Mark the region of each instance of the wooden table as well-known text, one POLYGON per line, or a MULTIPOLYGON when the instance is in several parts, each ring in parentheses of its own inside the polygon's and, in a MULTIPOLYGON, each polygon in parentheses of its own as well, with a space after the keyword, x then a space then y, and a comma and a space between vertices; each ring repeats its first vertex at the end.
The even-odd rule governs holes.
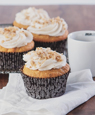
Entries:
MULTIPOLYGON (((46 6, 34 6, 37 8, 44 8, 47 12, 48 10, 49 15, 52 17, 60 16, 61 17, 65 19, 68 24, 69 33, 70 32, 82 30, 95 30, 95 6, 93 5, 56 5, 52 6, 54 5, 49 6, 45 5, 46 6)), ((12 23, 13 22, 15 18, 15 14, 25 8, 27 8, 30 6, 0 6, 0 24, 12 23)), ((95 96, 93 97, 88 101, 76 108, 66 115, 95 115, 95 96)), ((1 75, 0 73, 0 88, 4 87, 7 84, 8 80, 8 76, 7 74, 1 75)), ((95 81, 95 78, 94 79, 95 81)))

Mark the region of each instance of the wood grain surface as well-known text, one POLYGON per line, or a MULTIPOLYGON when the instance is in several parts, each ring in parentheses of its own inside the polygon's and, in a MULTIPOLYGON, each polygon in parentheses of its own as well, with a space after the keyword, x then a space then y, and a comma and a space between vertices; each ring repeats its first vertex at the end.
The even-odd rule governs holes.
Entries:
MULTIPOLYGON (((42 8, 44 9, 49 13, 50 17, 55 17, 59 16, 65 19, 68 25, 69 32, 71 32, 81 30, 95 30, 95 6, 93 5, 48 5, 50 6, 47 5, 43 6, 34 6, 37 8, 42 8)), ((0 6, 0 24, 4 24, 11 23, 15 20, 15 14, 23 9, 30 7, 31 6, 0 6)), ((76 108, 67 114, 68 115, 95 115, 95 96, 93 97, 88 101, 76 108)), ((6 74, 0 74, 0 89, 4 87, 4 85, 5 87, 8 81, 8 74, 4 75, 6 74)), ((94 79, 95 81, 95 78, 94 79)))

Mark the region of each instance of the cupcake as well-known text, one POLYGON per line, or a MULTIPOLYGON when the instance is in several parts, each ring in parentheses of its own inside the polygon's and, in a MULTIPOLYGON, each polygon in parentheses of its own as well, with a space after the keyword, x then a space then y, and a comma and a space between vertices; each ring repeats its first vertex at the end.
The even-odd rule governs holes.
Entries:
POLYGON ((44 99, 57 97, 63 95, 65 91, 66 86, 66 82, 69 74, 70 68, 68 64, 66 62, 66 57, 64 55, 50 49, 51 48, 47 48, 37 47, 35 51, 31 51, 26 54, 24 54, 23 59, 23 60, 27 62, 25 64, 21 69, 21 73, 24 83, 24 85, 26 89, 27 94, 32 97, 38 99, 44 99))
POLYGON ((41 20, 39 19, 44 18, 49 19, 49 15, 48 14, 45 10, 41 9, 37 9, 33 7, 30 7, 30 8, 22 10, 22 11, 16 14, 15 21, 14 20, 13 25, 18 27, 21 28, 27 29, 28 27, 29 25, 30 27, 31 22, 35 21, 36 19, 41 20))
POLYGON ((36 21, 32 22, 30 28, 29 26, 27 30, 33 34, 33 38, 35 42, 35 47, 45 47, 45 48, 49 47, 53 50, 55 50, 60 53, 64 53, 65 46, 66 42, 66 39, 68 35, 67 25, 65 21, 63 21, 65 20, 59 17, 56 18, 48 19, 34 20, 36 21))
POLYGON ((23 54, 33 49, 34 47, 34 43, 32 34, 26 30, 20 29, 17 27, 8 27, 4 28, 0 28, 0 72, 4 73, 7 72, 18 72, 20 67, 24 64, 24 61, 22 59, 23 54))

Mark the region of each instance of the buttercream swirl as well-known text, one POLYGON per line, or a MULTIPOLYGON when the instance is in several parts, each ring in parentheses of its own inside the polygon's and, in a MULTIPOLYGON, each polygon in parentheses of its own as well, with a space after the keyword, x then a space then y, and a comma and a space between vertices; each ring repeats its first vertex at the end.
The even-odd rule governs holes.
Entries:
POLYGON ((64 55, 54 51, 49 48, 43 48, 41 47, 39 48, 40 47, 36 48, 36 51, 31 51, 28 53, 24 55, 23 56, 23 60, 27 62, 25 63, 26 67, 33 70, 37 70, 41 71, 50 70, 54 68, 54 69, 57 68, 57 69, 62 67, 66 65, 66 57, 64 55))
POLYGON ((66 22, 64 21, 65 20, 59 17, 56 18, 48 19, 35 20, 37 21, 33 22, 32 21, 30 28, 29 26, 27 30, 35 34, 37 34, 40 35, 38 34, 53 36, 60 36, 64 35, 64 34, 68 27, 66 22))
POLYGON ((30 8, 22 10, 22 11, 16 14, 15 21, 18 23, 25 25, 30 25, 32 21, 34 21, 38 19, 38 20, 42 18, 44 18, 49 19, 49 15, 48 14, 45 10, 41 9, 37 9, 33 7, 30 7, 30 8))
POLYGON ((21 47, 26 45, 32 41, 33 40, 33 36, 29 31, 17 28, 18 27, 8 27, 4 28, 0 28, 0 46, 1 46, 5 48, 12 48, 21 47))

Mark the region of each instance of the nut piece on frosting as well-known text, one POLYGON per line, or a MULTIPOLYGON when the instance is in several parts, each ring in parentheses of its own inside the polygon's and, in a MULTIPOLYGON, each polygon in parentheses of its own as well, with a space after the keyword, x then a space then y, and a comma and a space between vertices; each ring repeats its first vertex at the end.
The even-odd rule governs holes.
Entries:
POLYGON ((66 65, 66 57, 64 55, 50 49, 51 48, 47 48, 37 47, 35 51, 31 51, 26 54, 23 56, 23 60, 27 62, 26 63, 25 65, 29 68, 33 70, 37 70, 37 69, 41 71, 44 70, 49 70, 53 68, 61 68, 61 67, 66 65))

